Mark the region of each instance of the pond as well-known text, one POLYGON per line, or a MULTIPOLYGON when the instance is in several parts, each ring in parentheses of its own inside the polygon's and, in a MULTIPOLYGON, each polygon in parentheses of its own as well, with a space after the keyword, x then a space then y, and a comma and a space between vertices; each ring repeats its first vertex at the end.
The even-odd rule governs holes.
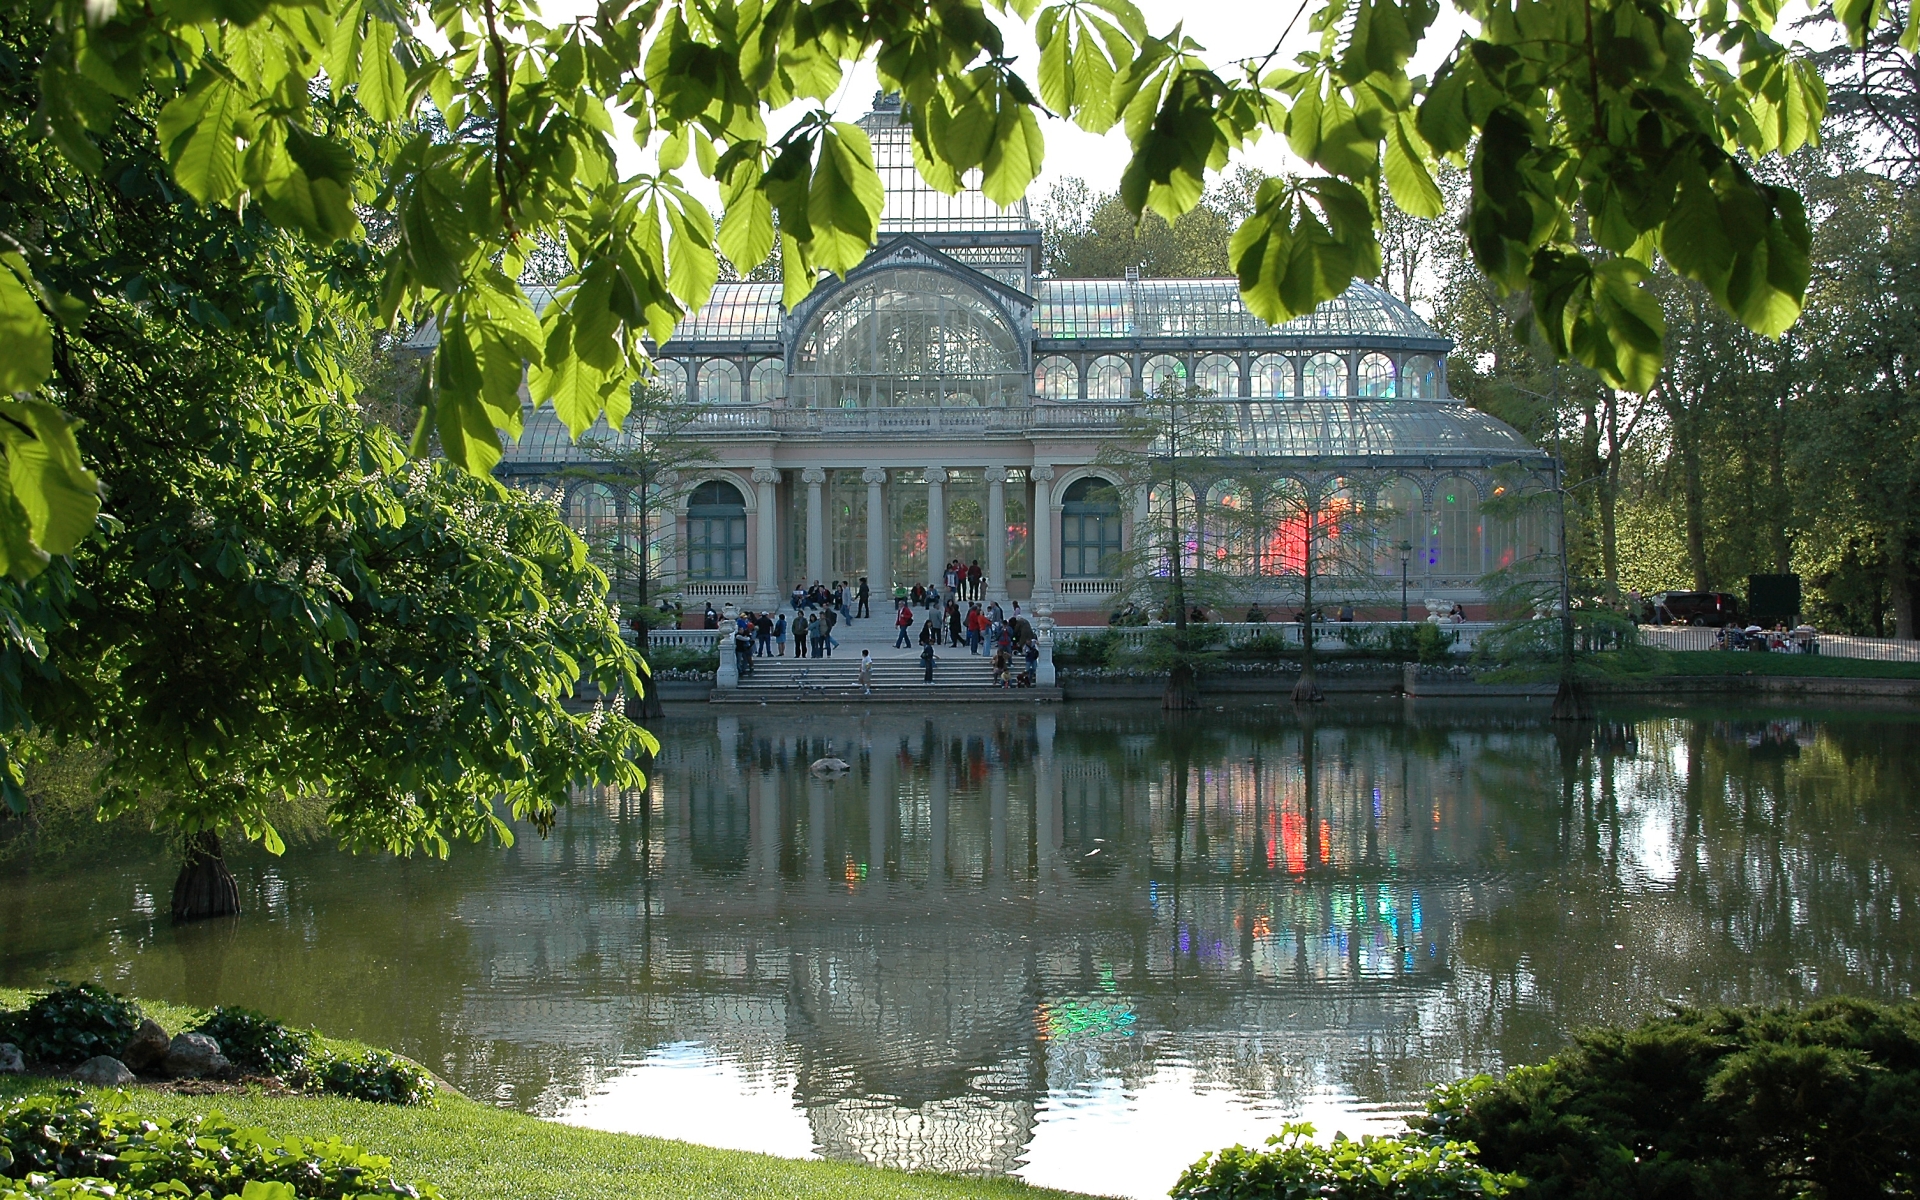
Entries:
POLYGON ((1904 997, 1920 972, 1920 722, 1894 717, 1749 711, 1617 711, 1581 733, 1550 728, 1533 709, 1407 708, 1388 701, 1297 715, 1291 706, 1228 707, 1177 721, 1152 708, 758 711, 663 723, 664 753, 647 791, 582 797, 544 840, 524 829, 511 851, 458 847, 448 861, 354 858, 317 847, 235 854, 246 915, 176 931, 164 919, 174 865, 152 844, 8 867, 0 881, 0 984, 97 977, 121 991, 193 1004, 239 1003, 414 1055, 473 1097, 563 1121, 755 1150, 980 1174, 1116 1195, 1163 1196, 1182 1166, 1213 1146, 1261 1138, 1293 1119, 1352 1133, 1393 1127, 1435 1081, 1545 1058, 1578 1026, 1637 1018, 1680 1002, 1785 1002, 1835 992, 1904 997), (831 754, 850 764, 844 776, 820 777, 808 765, 831 754))

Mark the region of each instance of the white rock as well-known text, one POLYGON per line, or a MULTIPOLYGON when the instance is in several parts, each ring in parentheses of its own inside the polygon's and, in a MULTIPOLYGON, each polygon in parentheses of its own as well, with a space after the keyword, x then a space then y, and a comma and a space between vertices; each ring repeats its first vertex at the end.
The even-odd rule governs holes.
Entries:
POLYGON ((16 1045, 9 1043, 0 1043, 0 1074, 24 1073, 24 1059, 21 1051, 16 1045))
POLYGON ((173 1077, 217 1077, 230 1073, 233 1067, 222 1053, 216 1040, 206 1034, 190 1032, 177 1035, 173 1038, 168 1052, 161 1065, 162 1072, 173 1077))
POLYGON ((90 1058, 72 1071, 71 1076, 76 1082, 95 1087, 124 1087, 136 1081, 133 1072, 117 1058, 103 1055, 90 1058))

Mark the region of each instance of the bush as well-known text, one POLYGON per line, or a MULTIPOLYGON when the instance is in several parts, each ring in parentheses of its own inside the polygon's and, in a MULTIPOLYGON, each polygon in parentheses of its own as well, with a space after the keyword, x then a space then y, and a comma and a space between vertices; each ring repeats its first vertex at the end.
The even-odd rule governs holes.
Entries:
POLYGON ((688 646, 663 645, 649 648, 646 653, 647 662, 657 672, 678 670, 685 671, 717 671, 719 663, 719 653, 717 649, 706 649, 688 646))
POLYGON ((308 1065, 307 1081, 327 1092, 360 1100, 409 1106, 425 1105, 431 1102, 436 1089, 433 1079, 424 1069, 397 1057, 373 1049, 359 1057, 329 1056, 308 1065))
POLYGON ((240 1007, 217 1007, 193 1030, 210 1036, 218 1042, 224 1055, 243 1072, 288 1077, 300 1071, 313 1051, 315 1037, 310 1033, 294 1030, 263 1014, 240 1007))
POLYGON ((1920 1002, 1889 1006, 1843 997, 1802 1009, 1683 1011, 1630 1028, 1592 1031, 1576 1036, 1574 1048, 1539 1067, 1514 1069, 1503 1080, 1482 1076, 1440 1089, 1414 1125, 1431 1136, 1474 1142, 1484 1166, 1525 1175, 1528 1200, 1604 1200, 1626 1195, 1652 1200, 1782 1200, 1786 1198, 1914 1195, 1920 1179, 1920 1002))
POLYGON ((1109 627, 1077 635, 1069 640, 1059 641, 1056 645, 1054 660, 1057 666, 1105 666, 1119 648, 1124 647, 1124 638, 1116 629, 1109 627))
POLYGON ((7 1014, 0 1030, 0 1040, 14 1041, 30 1061, 56 1066, 72 1066, 99 1055, 119 1056, 136 1030, 143 1015, 135 1003, 89 982, 76 985, 57 985, 56 990, 38 998, 23 1011, 7 1014))
POLYGON ((0 1177, 0 1200, 48 1197, 117 1197, 121 1200, 143 1200, 165 1196, 239 1196, 247 1200, 338 1200, 360 1196, 438 1197, 433 1187, 394 1180, 391 1161, 334 1139, 274 1138, 259 1129, 236 1129, 217 1113, 174 1121, 150 1121, 134 1111, 101 1108, 72 1088, 55 1095, 22 1097, 0 1111, 0 1177))
POLYGON ((1314 1144, 1309 1124, 1290 1124, 1267 1142, 1270 1149, 1259 1151, 1236 1145, 1202 1159, 1182 1173, 1171 1194, 1174 1200, 1452 1200, 1456 1198, 1501 1197, 1523 1184, 1518 1177, 1490 1172, 1472 1159, 1473 1146, 1445 1140, 1364 1137, 1355 1142, 1337 1134, 1329 1145, 1314 1144))

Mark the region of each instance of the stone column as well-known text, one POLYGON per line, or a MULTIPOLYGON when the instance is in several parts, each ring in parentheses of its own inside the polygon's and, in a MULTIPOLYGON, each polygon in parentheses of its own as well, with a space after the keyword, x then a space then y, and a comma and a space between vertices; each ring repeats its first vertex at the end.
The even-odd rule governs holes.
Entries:
POLYGON ((988 485, 987 522, 987 561, 985 567, 987 574, 987 593, 992 599, 1005 603, 1008 597, 1007 570, 1007 529, 1005 503, 1005 491, 1007 472, 1004 467, 994 466, 986 469, 985 478, 988 485))
POLYGON ((1051 482, 1056 474, 1051 466, 1037 464, 1030 473, 1035 489, 1030 523, 1031 529, 1033 604, 1036 609, 1043 599, 1051 604, 1053 590, 1054 546, 1051 482))
POLYGON ((802 471, 802 479, 806 486, 807 503, 805 561, 808 586, 815 581, 826 582, 826 545, 825 541, 823 485, 826 479, 824 468, 808 467, 802 471))
POLYGON ((782 590, 778 573, 776 487, 781 474, 770 466, 762 466, 752 470, 751 479, 756 488, 756 575, 754 607, 761 610, 770 610, 778 605, 782 590))
POLYGON ((927 548, 927 569, 930 582, 941 583, 948 557, 947 549, 944 486, 948 473, 941 467, 928 467, 923 475, 928 486, 927 548))
POLYGON ((882 601, 890 602, 892 587, 886 530, 886 520, 883 487, 887 477, 886 471, 878 467, 869 467, 862 471, 862 480, 867 486, 866 539, 867 574, 874 599, 873 611, 877 613, 882 609, 882 601))

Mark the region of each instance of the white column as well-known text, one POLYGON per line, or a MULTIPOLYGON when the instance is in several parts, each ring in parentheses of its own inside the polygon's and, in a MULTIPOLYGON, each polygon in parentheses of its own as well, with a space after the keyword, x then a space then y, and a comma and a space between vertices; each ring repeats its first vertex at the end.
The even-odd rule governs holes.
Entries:
POLYGON ((987 554, 986 570, 988 596, 1004 603, 1008 597, 1006 573, 1007 528, 1005 510, 1005 490, 1007 471, 1003 466, 988 467, 984 474, 988 485, 988 497, 986 522, 987 554))
POLYGON ((823 485, 827 476, 823 468, 807 466, 801 474, 807 489, 806 539, 805 558, 808 585, 816 581, 825 582, 826 572, 826 547, 825 543, 823 485))
POLYGON ((928 488, 927 534, 928 538, 927 569, 930 582, 938 583, 942 581, 947 560, 946 520, 944 488, 948 473, 941 467, 928 467, 924 475, 928 488))
POLYGON ((882 468, 868 467, 862 471, 862 480, 867 486, 866 540, 867 575, 874 598, 873 611, 878 613, 886 602, 890 602, 892 587, 887 538, 883 487, 888 473, 882 468))
POLYGON ((1032 555, 1033 599, 1036 606, 1043 598, 1051 602, 1053 589, 1054 542, 1051 483, 1055 474, 1052 466, 1036 465, 1030 473, 1034 486, 1034 497, 1030 522, 1032 555))
POLYGON ((776 606, 783 591, 778 573, 776 487, 781 474, 768 465, 752 470, 751 479, 756 488, 756 574, 754 608, 768 610, 776 606))

